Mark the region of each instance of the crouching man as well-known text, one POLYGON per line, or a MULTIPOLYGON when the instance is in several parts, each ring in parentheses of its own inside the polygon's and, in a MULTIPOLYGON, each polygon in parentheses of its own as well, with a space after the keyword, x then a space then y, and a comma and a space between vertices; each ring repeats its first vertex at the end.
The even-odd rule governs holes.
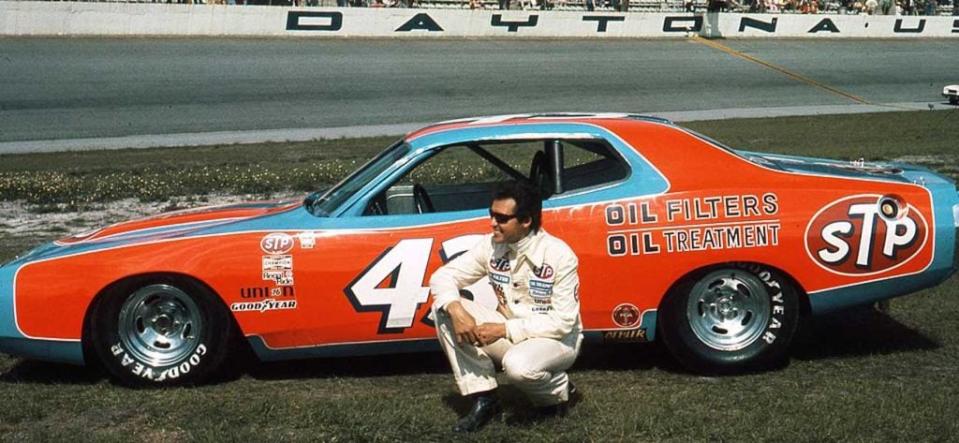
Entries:
POLYGON ((567 244, 541 229, 541 197, 530 185, 512 182, 501 185, 495 193, 490 210, 490 225, 493 231, 475 246, 436 271, 431 277, 430 287, 434 297, 433 309, 439 341, 449 359, 459 392, 475 401, 470 412, 456 423, 453 432, 472 432, 485 425, 500 409, 497 396, 496 363, 501 366, 509 383, 520 389, 543 414, 563 414, 575 389, 565 371, 575 362, 582 340, 578 293, 577 257, 567 244), (459 291, 487 276, 498 299, 498 307, 493 310, 461 297, 459 291))

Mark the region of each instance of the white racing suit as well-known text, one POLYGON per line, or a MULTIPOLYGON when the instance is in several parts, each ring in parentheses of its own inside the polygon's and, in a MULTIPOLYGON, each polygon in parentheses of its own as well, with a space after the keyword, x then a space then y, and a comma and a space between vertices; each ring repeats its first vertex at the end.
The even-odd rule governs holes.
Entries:
POLYGON ((431 276, 430 287, 435 299, 432 306, 440 343, 449 358, 458 388, 463 396, 497 388, 495 364, 500 364, 507 381, 525 393, 536 406, 547 406, 567 401, 569 378, 565 371, 571 366, 577 357, 582 339, 582 326, 579 311, 577 257, 564 242, 541 229, 512 244, 493 243, 491 234, 486 236, 468 251, 446 264, 431 276), (468 343, 457 344, 451 318, 445 312, 446 305, 457 300, 474 318, 477 325, 484 323, 506 323, 507 337, 480 348, 468 343), (495 311, 459 296, 459 290, 487 276, 499 301, 495 311))

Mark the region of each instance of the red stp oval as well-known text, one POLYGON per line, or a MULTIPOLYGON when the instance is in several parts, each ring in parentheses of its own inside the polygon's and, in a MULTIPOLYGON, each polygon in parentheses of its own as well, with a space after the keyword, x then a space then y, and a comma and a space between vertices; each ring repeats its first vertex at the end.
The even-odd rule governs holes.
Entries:
POLYGON ((261 249, 268 254, 284 254, 292 250, 295 241, 291 235, 284 233, 271 233, 263 238, 260 243, 261 249))
POLYGON ((924 218, 916 208, 908 204, 894 217, 883 216, 880 207, 881 195, 865 194, 847 197, 834 201, 818 211, 808 225, 805 233, 807 253, 817 264, 831 272, 844 275, 860 275, 877 274, 899 266, 909 261, 923 248, 926 242, 928 227, 924 218))

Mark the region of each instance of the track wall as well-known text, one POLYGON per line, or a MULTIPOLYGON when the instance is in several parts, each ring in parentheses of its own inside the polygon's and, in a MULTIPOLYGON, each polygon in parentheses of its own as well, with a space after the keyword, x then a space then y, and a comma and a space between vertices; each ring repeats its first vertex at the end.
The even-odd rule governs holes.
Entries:
POLYGON ((344 8, 290 8, 286 7, 115 3, 0 1, 0 35, 9 36, 226 36, 249 37, 313 37, 464 38, 673 38, 694 35, 712 38, 959 38, 959 18, 940 16, 902 16, 767 14, 620 13, 575 11, 506 11, 484 10, 344 8))

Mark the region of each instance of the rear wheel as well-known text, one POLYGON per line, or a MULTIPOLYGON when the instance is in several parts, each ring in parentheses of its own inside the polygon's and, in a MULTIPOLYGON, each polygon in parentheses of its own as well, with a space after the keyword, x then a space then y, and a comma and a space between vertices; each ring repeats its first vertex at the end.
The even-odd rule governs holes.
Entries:
POLYGON ((198 383, 204 380, 220 366, 227 352, 233 331, 228 312, 215 296, 203 286, 187 280, 159 279, 110 294, 100 301, 92 314, 91 343, 105 368, 123 384, 139 386, 149 385, 166 386, 198 383))
POLYGON ((709 269, 694 275, 676 286, 667 297, 662 306, 661 332, 666 346, 683 365, 696 372, 717 373, 729 373, 762 368, 781 362, 795 333, 799 315, 798 295, 795 288, 779 272, 757 265, 741 264, 709 269))

